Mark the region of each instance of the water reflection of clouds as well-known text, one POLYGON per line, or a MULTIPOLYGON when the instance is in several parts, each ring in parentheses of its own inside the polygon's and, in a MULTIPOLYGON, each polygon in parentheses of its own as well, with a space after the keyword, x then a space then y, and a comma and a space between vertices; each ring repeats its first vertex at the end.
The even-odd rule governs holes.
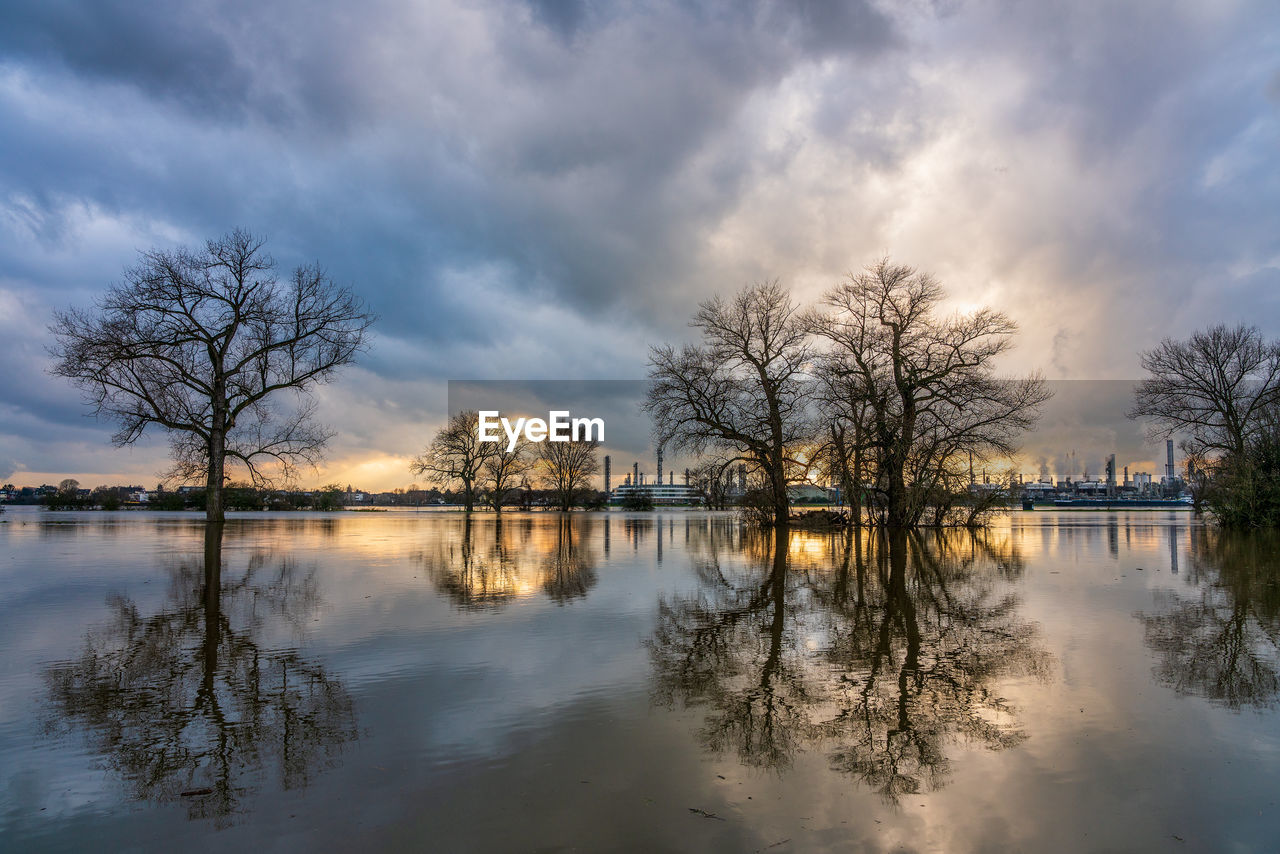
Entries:
POLYGON ((1196 528, 1191 531, 1189 568, 1183 586, 1154 591, 1153 608, 1136 613, 1144 628, 1146 641, 1157 656, 1153 671, 1158 680, 1180 694, 1202 697, 1232 709, 1272 706, 1280 693, 1280 539, 1274 532, 1236 531, 1196 528))
POLYGON ((146 611, 126 595, 109 596, 110 619, 87 630, 80 654, 45 668, 45 719, 50 733, 80 736, 122 780, 131 799, 184 803, 190 817, 224 821, 243 810, 266 781, 284 790, 305 787, 356 733, 353 701, 341 681, 291 647, 271 646, 263 629, 279 623, 299 628, 320 603, 314 565, 306 568, 289 556, 254 549, 240 568, 223 567, 223 528, 208 526, 202 554, 177 556, 165 564, 168 592, 164 608, 146 611))
MULTIPOLYGON (((660 811, 641 796, 674 808, 677 822, 693 804, 731 818, 747 851, 787 838, 812 841, 800 824, 868 848, 1078 850, 1097 843, 1135 850, 1194 826, 1208 839, 1260 842, 1258 818, 1275 778, 1256 759, 1275 747, 1264 705, 1245 716, 1195 690, 1175 702, 1156 668, 1162 659, 1136 615, 1161 615, 1167 594, 1196 603, 1204 590, 1222 607, 1243 575, 1213 568, 1252 554, 1223 552, 1183 514, 1135 514, 1111 520, 1064 514, 1025 514, 982 538, 932 545, 939 567, 913 557, 904 599, 883 584, 895 574, 864 548, 861 594, 856 550, 845 570, 839 537, 797 532, 788 545, 782 611, 774 610, 769 546, 730 517, 698 513, 574 514, 571 542, 597 571, 587 593, 557 603, 540 582, 560 550, 559 519, 551 514, 510 514, 510 544, 528 581, 522 594, 497 608, 461 609, 415 556, 430 554, 436 536, 460 544, 461 515, 343 514, 325 529, 256 518, 227 540, 228 558, 242 568, 255 551, 285 550, 299 572, 314 564, 324 601, 294 625, 261 602, 234 619, 260 613, 269 648, 293 647, 341 681, 360 712, 361 740, 342 752, 342 767, 310 778, 307 832, 284 819, 304 802, 268 787, 255 792, 246 826, 221 832, 230 846, 278 831, 320 843, 348 838, 333 803, 394 826, 455 828, 471 797, 484 795, 506 815, 454 839, 511 841, 497 830, 518 822, 527 840, 604 839, 643 803, 637 822, 660 811), (644 641, 652 640, 660 596, 669 604, 701 599, 712 617, 739 594, 764 600, 735 638, 733 668, 708 669, 724 686, 715 690, 764 709, 759 677, 773 644, 773 616, 781 612, 782 642, 771 688, 796 714, 775 703, 772 741, 754 724, 720 727, 724 752, 701 749, 714 694, 671 716, 650 710, 654 665, 644 641), (997 660, 1006 636, 980 630, 1033 628, 1029 646, 1053 654, 1048 675, 997 660), (897 726, 896 692, 911 643, 901 603, 910 600, 921 639, 915 669, 907 668, 910 730, 897 726), (890 615, 890 653, 858 731, 845 711, 861 702, 885 617, 890 615), (986 690, 969 718, 931 681, 946 676, 986 690), (792 751, 776 775, 738 757, 742 743, 792 751), (990 733, 1024 739, 988 751, 990 733), (527 802, 501 794, 532 785, 527 802), (1171 544, 1181 573, 1169 573, 1171 544)), ((145 615, 164 609, 168 589, 155 557, 176 540, 142 519, 132 536, 109 537, 91 525, 78 542, 64 535, 24 540, 23 553, 48 567, 41 577, 9 571, 27 598, 0 600, 0 639, 18 641, 52 614, 75 614, 73 625, 101 625, 107 588, 125 591, 145 615), (97 557, 93 568, 60 566, 59 544, 72 543, 72 555, 97 557)), ((36 814, 95 828, 132 826, 183 839, 184 810, 144 811, 109 819, 97 813, 119 798, 91 756, 70 748, 27 750, 12 736, 23 711, 13 678, 0 685, 12 712, 0 734, 2 797, 36 814)), ((45 636, 17 657, 7 645, 5 669, 17 674, 41 652, 70 659, 80 636, 45 636)), ((1253 612, 1266 617, 1266 576, 1255 574, 1245 589, 1253 612)), ((491 515, 472 521, 475 548, 494 534, 491 515)), ((693 828, 720 826, 695 817, 693 828)))
POLYGON ((521 598, 540 594, 561 605, 585 597, 598 580, 597 570, 600 554, 589 524, 572 515, 559 515, 548 523, 535 524, 530 517, 503 520, 499 515, 478 520, 469 516, 445 522, 429 547, 414 554, 412 558, 460 610, 497 610, 521 598))
POLYGON ((777 770, 789 767, 800 752, 822 752, 833 768, 865 784, 891 802, 909 794, 942 788, 950 773, 949 751, 958 743, 997 749, 1016 746, 1025 739, 1016 709, 997 692, 1000 679, 1047 672, 1049 656, 1041 647, 1036 628, 1020 614, 1017 598, 1004 582, 1022 566, 1008 539, 961 532, 886 536, 862 531, 849 536, 777 533, 772 539, 760 535, 746 542, 747 562, 725 561, 715 531, 693 551, 702 587, 694 596, 662 598, 651 646, 657 702, 694 706, 705 715, 698 737, 711 754, 733 754, 745 765, 777 770))

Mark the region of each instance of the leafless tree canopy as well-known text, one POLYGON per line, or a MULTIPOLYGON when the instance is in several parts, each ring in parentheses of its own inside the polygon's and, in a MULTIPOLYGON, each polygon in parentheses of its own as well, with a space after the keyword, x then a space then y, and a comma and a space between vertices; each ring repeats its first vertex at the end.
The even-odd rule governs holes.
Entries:
POLYGON ((91 309, 59 312, 51 329, 55 337, 53 374, 68 378, 84 392, 95 413, 120 425, 112 440, 118 445, 133 443, 153 424, 169 432, 176 461, 172 476, 186 480, 199 476, 206 481, 209 520, 221 520, 225 464, 242 465, 255 483, 262 484, 273 474, 289 480, 298 464, 314 464, 331 433, 312 420, 313 405, 304 393, 315 384, 327 381, 361 350, 372 316, 350 291, 337 285, 316 265, 298 267, 287 281, 280 282, 263 240, 239 229, 198 249, 151 250, 91 309))
POLYGON ((711 455, 702 459, 690 472, 690 485, 699 493, 709 509, 722 510, 726 508, 734 475, 733 464, 737 461, 733 456, 711 455))
POLYGON ((1050 396, 1039 375, 1018 379, 996 377, 991 362, 1010 347, 1016 326, 1005 314, 984 308, 967 315, 939 316, 937 308, 945 293, 933 276, 885 259, 828 291, 822 302, 825 312, 808 316, 809 328, 831 345, 819 365, 820 397, 830 415, 830 441, 845 460, 857 457, 857 471, 842 473, 848 482, 869 482, 890 526, 918 525, 933 489, 953 486, 970 460, 1013 453, 1018 436, 1035 423, 1040 405, 1050 396))
POLYGON ((479 413, 474 410, 460 412, 452 416, 444 428, 439 431, 423 454, 413 460, 410 467, 412 473, 424 475, 429 482, 446 488, 453 484, 461 484, 463 488, 465 508, 468 512, 473 509, 477 484, 489 462, 504 449, 499 442, 480 442, 478 433, 479 413))
POLYGON ((1033 425, 1049 392, 1038 374, 1016 380, 995 376, 992 362, 1010 347, 1016 327, 1006 315, 986 308, 967 315, 939 316, 942 288, 932 276, 885 259, 828 291, 819 309, 801 313, 784 288, 775 283, 751 286, 728 302, 718 298, 702 305, 691 324, 704 336, 701 345, 653 348, 646 410, 654 416, 657 440, 694 454, 712 452, 719 465, 744 460, 773 497, 773 519, 786 519, 789 509, 786 487, 815 473, 839 484, 852 503, 854 520, 861 520, 863 499, 868 497, 880 520, 894 527, 918 526, 931 505, 938 522, 953 502, 972 463, 1014 453, 1019 435, 1033 425))
POLYGON ((1217 325, 1184 341, 1167 339, 1141 356, 1141 365, 1150 375, 1138 384, 1129 417, 1151 420, 1153 438, 1164 438, 1180 431, 1188 434, 1187 449, 1192 456, 1209 457, 1224 453, 1242 454, 1253 437, 1264 426, 1266 413, 1280 403, 1280 344, 1265 341, 1257 327, 1217 325))
POLYGON ((538 444, 538 463, 543 483, 552 491, 556 502, 562 511, 571 510, 576 495, 589 486, 589 480, 601 471, 598 454, 601 444, 594 440, 576 440, 564 442, 545 441, 538 444))
POLYGON ((653 417, 659 443, 697 454, 710 450, 748 462, 764 475, 772 491, 776 518, 785 521, 788 512, 787 483, 791 448, 808 437, 811 424, 806 412, 808 383, 805 375, 813 349, 809 337, 787 290, 775 282, 749 286, 728 302, 718 297, 702 305, 690 325, 702 333, 702 344, 681 347, 662 346, 651 349, 650 385, 645 408, 653 417))
POLYGON ((534 461, 528 447, 528 442, 521 437, 510 451, 501 443, 495 443, 496 450, 484 463, 481 474, 484 482, 489 489, 489 499, 496 512, 500 512, 508 494, 516 489, 533 467, 534 461))

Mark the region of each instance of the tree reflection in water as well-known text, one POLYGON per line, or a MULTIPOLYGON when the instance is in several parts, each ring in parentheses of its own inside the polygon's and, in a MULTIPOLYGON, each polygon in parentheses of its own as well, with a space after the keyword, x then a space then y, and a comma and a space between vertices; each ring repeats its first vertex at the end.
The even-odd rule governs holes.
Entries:
POLYGON ((1050 656, 1038 647, 1035 625, 1018 618, 1017 600, 1002 581, 1021 571, 1021 560, 1007 544, 998 547, 978 533, 952 531, 924 534, 862 532, 848 536, 775 532, 771 537, 715 527, 706 532, 694 565, 702 586, 697 596, 660 601, 658 626, 650 643, 658 702, 706 709, 701 741, 712 752, 732 751, 747 765, 780 770, 803 748, 823 749, 834 766, 895 802, 902 795, 943 786, 949 770, 947 746, 955 740, 1001 750, 1025 739, 1011 705, 999 695, 996 683, 1003 678, 1046 672, 1050 656), (724 559, 736 542, 747 563, 727 571, 724 559))
POLYGON ((1273 531, 1234 531, 1194 526, 1190 530, 1190 567, 1184 578, 1191 592, 1156 591, 1154 612, 1135 615, 1144 623, 1146 641, 1156 653, 1155 677, 1179 693, 1202 697, 1234 709, 1272 706, 1280 692, 1280 533, 1273 531))
POLYGON ((191 816, 226 821, 273 774, 285 790, 306 786, 316 772, 332 762, 343 743, 357 736, 353 703, 342 683, 292 649, 270 649, 261 638, 279 620, 299 627, 320 604, 313 570, 303 574, 292 561, 255 551, 241 575, 228 578, 222 567, 223 524, 206 527, 204 557, 191 556, 171 566, 167 607, 152 616, 143 615, 133 600, 118 596, 109 600, 114 619, 104 627, 88 632, 80 659, 55 665, 45 672, 51 731, 86 730, 92 745, 125 780, 133 798, 161 802, 182 800, 191 816))
POLYGON ((489 517, 481 521, 473 521, 469 516, 439 536, 432 550, 419 552, 415 558, 438 587, 462 610, 497 610, 518 598, 540 593, 560 605, 585 597, 597 582, 598 555, 580 520, 566 513, 549 525, 546 519, 489 517))

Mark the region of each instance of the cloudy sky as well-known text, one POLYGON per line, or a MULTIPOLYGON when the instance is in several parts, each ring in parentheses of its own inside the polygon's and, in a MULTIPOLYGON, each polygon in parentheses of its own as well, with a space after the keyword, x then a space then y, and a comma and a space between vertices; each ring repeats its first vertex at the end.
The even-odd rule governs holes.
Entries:
POLYGON ((196 243, 241 225, 264 235, 282 266, 315 260, 363 295, 381 317, 369 355, 320 395, 322 416, 340 432, 315 483, 338 480, 380 490, 408 484, 407 464, 445 414, 447 379, 630 379, 644 376, 647 344, 686 338, 689 310, 708 295, 776 276, 807 299, 884 253, 937 273, 959 309, 988 303, 1008 311, 1023 328, 1011 367, 1042 369, 1050 379, 1125 379, 1138 376, 1136 351, 1211 322, 1247 320, 1280 335, 1280 8, 1274 1, 1132 2, 694 2, 445 2, 300 0, 196 2, 7 0, 0 12, 0 476, 25 484, 74 475, 85 483, 152 482, 165 465, 163 441, 114 451, 108 426, 84 417, 76 392, 45 373, 51 311, 90 302, 142 249, 196 243))

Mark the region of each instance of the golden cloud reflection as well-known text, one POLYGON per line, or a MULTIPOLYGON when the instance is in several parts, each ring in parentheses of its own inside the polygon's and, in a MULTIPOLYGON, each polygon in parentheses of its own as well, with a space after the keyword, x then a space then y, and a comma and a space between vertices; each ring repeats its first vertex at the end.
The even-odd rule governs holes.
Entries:
POLYGON ((52 665, 45 670, 47 730, 55 734, 82 731, 107 764, 123 778, 133 799, 185 804, 190 818, 209 818, 224 825, 271 776, 283 790, 306 787, 314 776, 334 764, 345 743, 357 737, 354 702, 340 679, 290 645, 272 640, 283 626, 298 632, 321 604, 314 566, 304 567, 288 556, 257 548, 249 553, 242 570, 223 565, 223 525, 210 525, 205 528, 203 553, 180 554, 165 566, 170 586, 163 608, 149 613, 125 595, 110 596, 111 621, 87 631, 80 657, 52 665))
POLYGON ((999 683, 1008 677, 1045 675, 1051 658, 1039 645, 1037 627, 1019 616, 1018 601, 1006 582, 1021 572, 1022 560, 1009 538, 963 531, 889 535, 864 531, 852 535, 779 532, 774 538, 712 527, 690 547, 701 589, 694 595, 660 600, 658 626, 649 642, 657 703, 704 709, 700 738, 708 752, 734 752, 744 764, 765 768, 785 768, 801 750, 822 750, 833 766, 889 799, 945 786, 955 745, 975 745, 995 750, 1013 747, 1025 740, 1016 709, 1000 695, 999 683))
POLYGON ((569 514, 561 517, 552 524, 526 516, 513 518, 489 517, 475 519, 468 515, 439 533, 429 550, 420 551, 412 557, 443 592, 462 610, 496 610, 525 597, 544 596, 561 605, 586 596, 598 580, 596 568, 600 560, 597 548, 588 531, 590 522, 569 514))

